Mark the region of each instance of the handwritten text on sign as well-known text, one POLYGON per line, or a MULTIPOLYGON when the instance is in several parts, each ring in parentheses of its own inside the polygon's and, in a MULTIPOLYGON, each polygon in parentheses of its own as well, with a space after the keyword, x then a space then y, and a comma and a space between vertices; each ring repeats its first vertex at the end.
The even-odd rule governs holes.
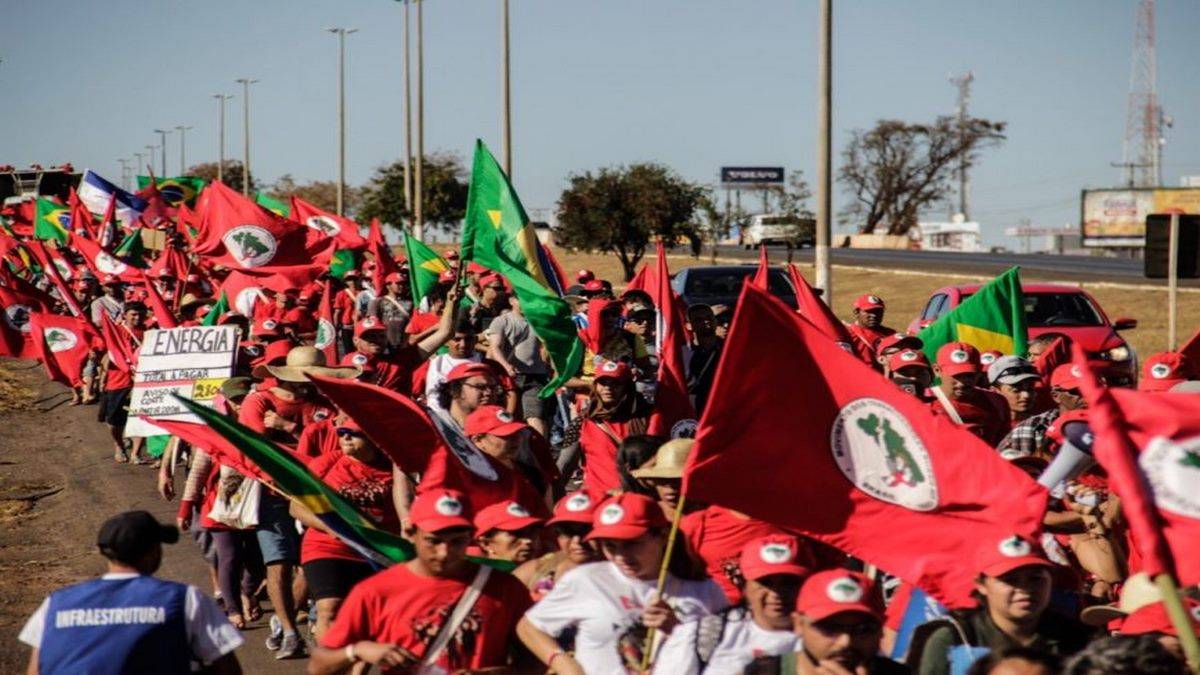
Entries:
POLYGON ((238 330, 236 326, 196 326, 147 331, 140 348, 130 403, 129 419, 125 431, 126 436, 145 436, 166 433, 138 416, 184 421, 199 422, 198 418, 186 411, 171 395, 175 394, 210 405, 222 382, 232 375, 238 344, 238 330))

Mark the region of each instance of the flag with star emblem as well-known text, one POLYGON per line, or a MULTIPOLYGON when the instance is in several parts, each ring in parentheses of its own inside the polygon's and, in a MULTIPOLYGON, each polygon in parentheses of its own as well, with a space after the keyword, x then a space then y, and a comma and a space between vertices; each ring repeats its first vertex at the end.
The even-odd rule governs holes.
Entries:
POLYGON ((997 350, 1004 354, 1023 355, 1027 352, 1027 329, 1023 295, 1018 267, 1014 267, 982 286, 951 311, 937 319, 918 334, 924 345, 924 350, 931 362, 935 361, 938 349, 946 343, 957 341, 970 344, 980 351, 997 350))
POLYGON ((415 238, 406 233, 404 234, 406 254, 410 270, 411 288, 414 304, 419 306, 421 302, 437 284, 441 274, 450 269, 448 263, 434 250, 415 238))
POLYGON ((49 199, 38 197, 34 222, 33 236, 37 239, 46 240, 56 240, 63 246, 68 243, 70 224, 70 209, 66 206, 49 199))

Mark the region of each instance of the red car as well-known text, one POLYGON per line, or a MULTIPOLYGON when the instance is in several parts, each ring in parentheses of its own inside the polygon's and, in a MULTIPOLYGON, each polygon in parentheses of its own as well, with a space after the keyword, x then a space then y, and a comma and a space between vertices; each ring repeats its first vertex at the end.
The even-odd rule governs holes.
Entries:
MULTIPOLYGON (((1121 318, 1111 321, 1094 298, 1084 290, 1074 286, 1058 284, 1022 284, 1024 297, 1029 338, 1048 333, 1060 333, 1069 337, 1084 349, 1092 366, 1104 375, 1109 384, 1116 386, 1131 386, 1136 382, 1137 356, 1131 346, 1117 332, 1137 327, 1137 319, 1121 318)), ((966 284, 940 288, 932 293, 922 313, 909 324, 908 332, 914 334, 956 306, 979 289, 981 284, 966 284)))

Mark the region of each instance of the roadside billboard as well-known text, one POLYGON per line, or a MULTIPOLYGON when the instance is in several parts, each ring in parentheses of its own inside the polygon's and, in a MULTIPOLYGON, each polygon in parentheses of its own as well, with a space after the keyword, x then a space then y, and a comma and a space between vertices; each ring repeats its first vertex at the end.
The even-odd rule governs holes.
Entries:
POLYGON ((1178 209, 1187 214, 1200 214, 1200 188, 1113 188, 1115 189, 1083 190, 1081 202, 1081 229, 1084 247, 1142 247, 1144 243, 1146 216, 1157 213, 1166 213, 1172 209, 1178 209))

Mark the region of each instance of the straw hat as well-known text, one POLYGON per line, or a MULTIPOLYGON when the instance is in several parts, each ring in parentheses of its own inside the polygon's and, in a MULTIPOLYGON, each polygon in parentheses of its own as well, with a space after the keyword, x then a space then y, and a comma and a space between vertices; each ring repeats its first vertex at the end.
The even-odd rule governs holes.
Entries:
POLYGON ((210 305, 215 304, 216 300, 210 297, 202 298, 198 298, 194 293, 187 293, 182 296, 180 303, 180 310, 182 311, 196 304, 210 305))
POLYGON ((645 478, 676 479, 681 478, 688 456, 694 444, 694 439, 681 438, 668 441, 658 448, 654 457, 638 469, 631 472, 632 476, 636 478, 645 478))
POLYGON ((313 375, 343 379, 353 379, 361 373, 361 367, 327 367, 324 353, 312 346, 299 346, 293 348, 288 352, 285 366, 260 365, 254 369, 253 374, 257 377, 264 377, 268 374, 283 382, 309 382, 307 375, 313 375))
POLYGON ((1125 617, 1145 606, 1162 601, 1162 594, 1149 576, 1144 573, 1139 573, 1131 576, 1126 580, 1122 588, 1118 603, 1086 607, 1081 613, 1080 620, 1087 625, 1096 626, 1104 626, 1113 620, 1125 617))

